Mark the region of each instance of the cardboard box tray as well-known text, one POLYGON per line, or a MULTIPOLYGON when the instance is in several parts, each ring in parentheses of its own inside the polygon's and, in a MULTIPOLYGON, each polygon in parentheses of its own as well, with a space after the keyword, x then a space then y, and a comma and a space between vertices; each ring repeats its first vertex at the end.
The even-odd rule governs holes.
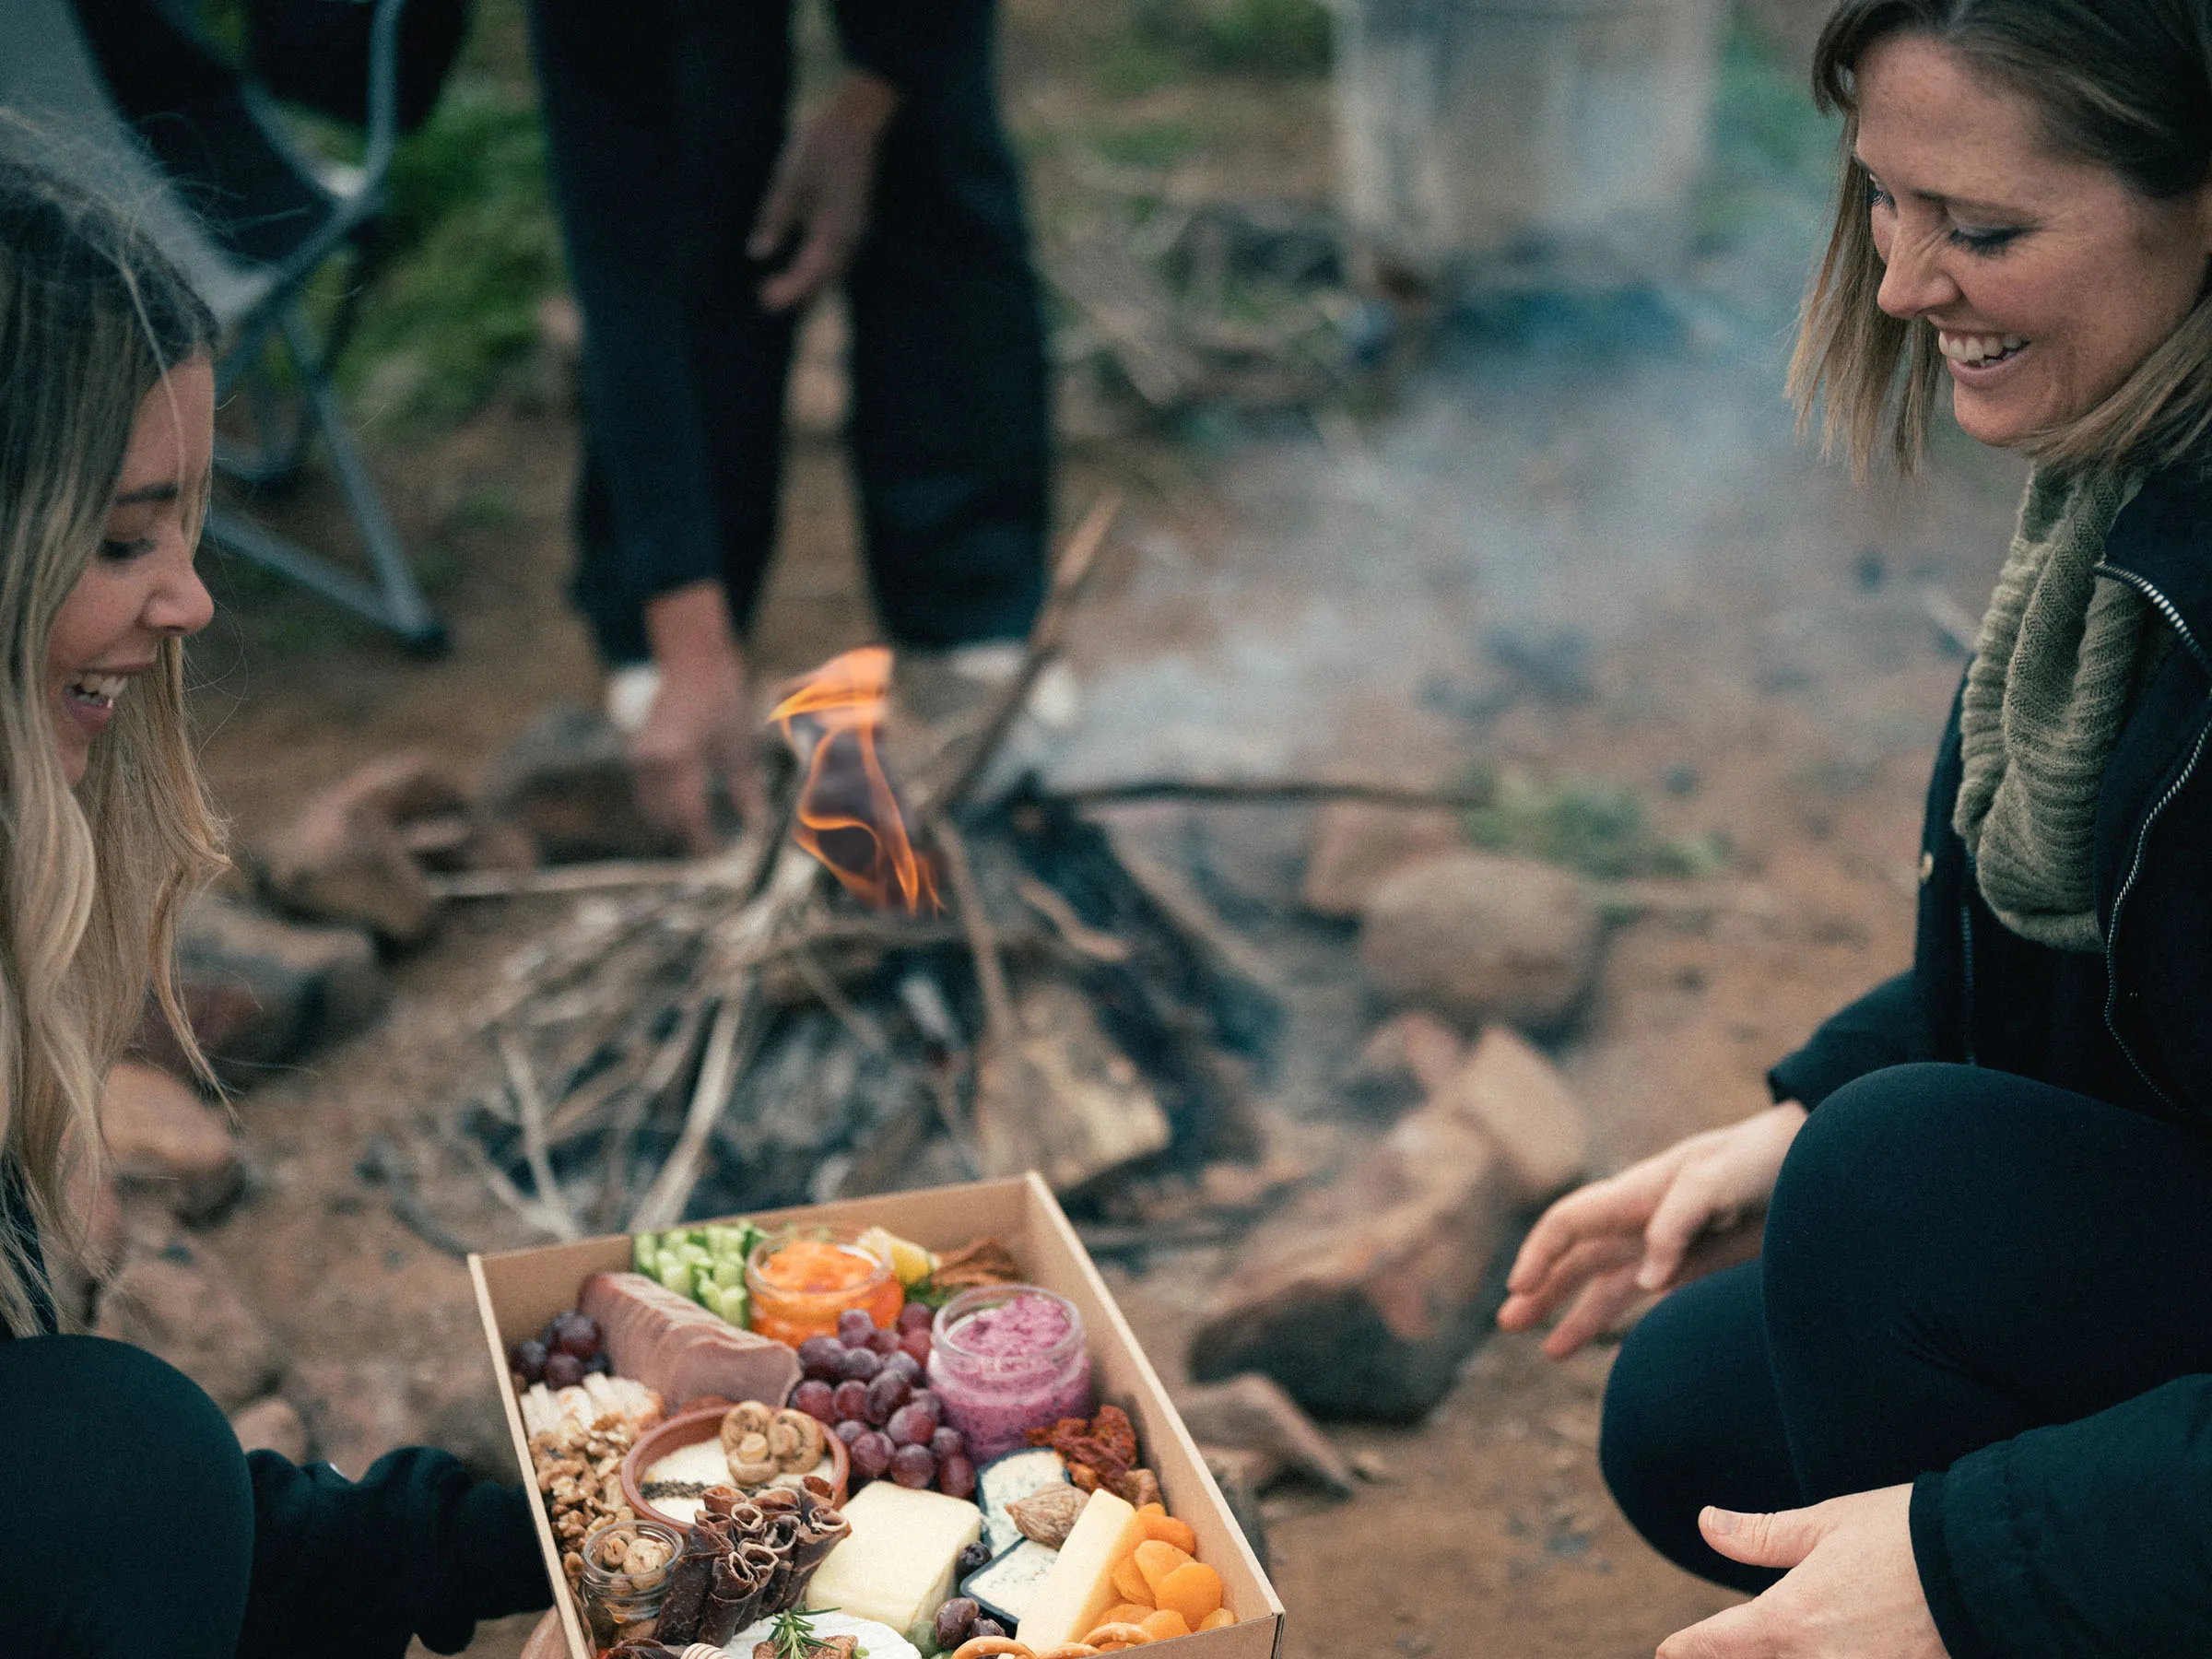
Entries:
MULTIPOLYGON (((1082 1312, 1100 1398, 1129 1411, 1146 1456, 1160 1478, 1170 1512, 1194 1528, 1201 1558, 1219 1571, 1239 1625, 1175 1640, 1176 1652, 1194 1659, 1269 1659, 1279 1651, 1283 1609, 1149 1364, 1078 1239, 1042 1180, 1031 1175, 754 1214, 757 1223, 819 1222, 855 1230, 877 1224, 934 1250, 947 1250, 982 1235, 996 1237, 1011 1250, 1033 1282, 1066 1296, 1082 1312)), ((527 1436, 509 1380, 506 1355, 559 1311, 573 1306, 580 1283, 594 1272, 629 1270, 631 1248, 626 1235, 611 1235, 580 1242, 469 1257, 477 1303, 522 1479, 534 1484, 527 1436)), ((562 1594, 556 1600, 572 1659, 592 1659, 593 1651, 570 1598, 562 1594)), ((540 1506, 535 1512, 540 1544, 552 1583, 565 1584, 551 1524, 540 1506)))

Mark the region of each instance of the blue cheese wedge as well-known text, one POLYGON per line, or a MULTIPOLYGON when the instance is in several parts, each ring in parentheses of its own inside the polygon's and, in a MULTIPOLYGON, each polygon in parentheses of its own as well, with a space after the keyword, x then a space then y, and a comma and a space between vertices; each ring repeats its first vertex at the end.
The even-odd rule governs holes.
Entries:
POLYGON ((918 1647, 931 1646, 935 1609, 953 1595, 959 1554, 980 1537, 982 1518, 975 1504, 935 1492, 904 1488, 887 1480, 875 1480, 845 1503, 841 1512, 852 1527, 851 1535, 830 1553, 808 1587, 806 1604, 888 1625, 918 1647))
POLYGON ((1008 1511, 1009 1505, 1050 1485, 1066 1483, 1066 1467, 1059 1453, 1046 1447, 1008 1453, 985 1465, 978 1474, 976 1500, 982 1512, 984 1541, 994 1558, 1013 1548, 1024 1537, 1008 1511))
POLYGON ((982 1611, 1011 1630, 1024 1616, 1058 1559, 1059 1551, 1025 1537, 971 1575, 960 1583, 960 1593, 976 1601, 982 1611))

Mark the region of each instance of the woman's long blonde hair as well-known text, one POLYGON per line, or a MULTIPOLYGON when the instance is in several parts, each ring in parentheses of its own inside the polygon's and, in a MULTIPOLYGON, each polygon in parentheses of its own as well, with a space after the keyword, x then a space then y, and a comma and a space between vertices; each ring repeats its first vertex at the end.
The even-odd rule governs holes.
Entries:
MULTIPOLYGON (((0 129, 0 1160, 11 1162, 47 1246, 88 1255, 88 1217, 70 1197, 104 1160, 97 1109, 107 1072, 139 1024, 150 992, 185 1053, 198 1058, 177 995, 171 958, 182 904, 223 864, 222 837, 200 782, 187 731, 181 643, 165 641, 157 668, 121 700, 79 784, 71 788, 56 744, 46 682, 48 641, 65 601, 97 553, 140 404, 173 367, 211 347, 215 321, 173 265, 117 214, 24 160, 22 135, 0 129)), ((0 1323, 21 1335, 37 1327, 38 1268, 13 1230, 0 1226, 0 1323)))
MULTIPOLYGON (((2212 7, 2204 0, 1844 0, 1829 18, 1815 51, 1815 100, 1844 117, 1838 190, 1828 247, 1805 305, 1789 381, 1803 424, 1824 395, 1823 437, 1862 473, 1884 443, 1903 471, 1917 465, 1939 396, 1943 370, 1933 326, 1887 316, 1876 302, 1884 269, 1868 224, 1870 177, 1856 159, 1856 70, 1877 42, 1909 33, 1940 42, 2038 107, 2045 141, 2058 153, 2112 170, 2146 200, 2171 200, 2203 185, 2212 171, 2212 7)), ((2100 406, 2022 446, 2035 460, 2064 465, 2171 463, 2199 453, 2212 427, 2212 288, 2176 330, 2100 406)))

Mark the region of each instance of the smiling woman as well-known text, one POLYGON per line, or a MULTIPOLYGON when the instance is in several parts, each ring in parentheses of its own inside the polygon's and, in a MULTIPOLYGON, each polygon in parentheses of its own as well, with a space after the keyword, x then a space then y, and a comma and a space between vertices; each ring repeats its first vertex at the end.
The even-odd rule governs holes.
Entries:
POLYGON ((474 1620, 547 1605, 530 1503, 519 1490, 474 1481, 448 1453, 412 1447, 384 1456, 359 1481, 241 1449, 214 1400, 150 1353, 69 1331, 85 1312, 55 1305, 47 1252, 86 1253, 77 1194, 103 1179, 99 1101, 105 1077, 156 993, 182 1053, 195 1052, 169 982, 176 912, 185 897, 222 865, 219 830, 203 797, 186 725, 181 642, 211 615, 193 559, 208 487, 213 423, 212 319, 172 267, 118 217, 22 159, 37 144, 0 116, 0 1424, 6 1424, 9 1493, 0 1509, 0 1651, 90 1659, 159 1652, 167 1659, 268 1659, 309 1653, 338 1659, 398 1659, 417 1633, 442 1652, 466 1645, 474 1620))
POLYGON ((1511 1272, 1500 1324, 1524 1331, 1559 1312, 1545 1351, 1570 1354, 1648 1292, 1668 1292, 1629 1333, 1607 1381, 1599 1456, 1610 1489, 1646 1539, 1686 1569, 1759 1595, 1664 1642, 1659 1659, 2124 1659, 2212 1653, 2212 0, 1844 0, 1817 48, 1816 88, 1847 119, 1835 227, 1806 307, 1793 378, 1803 410, 1825 395, 1827 432, 1862 470, 1883 442, 1910 468, 1946 384, 1963 430, 2037 462, 1927 793, 1913 964, 1836 1015, 1769 1073, 1772 1109, 1685 1142, 1563 1198, 1535 1222, 1511 1272))

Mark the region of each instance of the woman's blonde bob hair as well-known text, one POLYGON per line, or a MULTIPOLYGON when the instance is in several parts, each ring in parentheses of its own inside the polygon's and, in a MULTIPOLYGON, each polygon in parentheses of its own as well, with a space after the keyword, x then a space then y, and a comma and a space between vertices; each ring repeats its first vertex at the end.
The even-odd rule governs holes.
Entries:
MULTIPOLYGON (((1816 48, 1813 75, 1816 101, 1844 115, 1839 186, 1830 241, 1804 308, 1789 382, 1803 422, 1824 394, 1823 443, 1844 450, 1862 474, 1884 441, 1904 471, 1917 465, 1941 384, 1942 364, 1932 325, 1888 317, 1876 302, 1884 270, 1869 226, 1870 177, 1856 159, 1855 72, 1874 45, 1902 33, 1922 36, 1951 49, 1994 81, 2028 98, 2040 112, 2045 142, 2057 153, 2111 170, 2147 200, 2170 201, 2203 185, 2212 171, 2212 6, 2204 0, 1844 0, 1828 19, 1816 48)), ((2022 446, 2037 461, 2061 465, 2172 463, 2196 452, 2212 426, 2212 293, 2207 293, 2176 330, 2100 406, 2022 446)))
MULTIPOLYGON (((88 1254, 88 1205, 71 1199, 102 1166, 98 1106, 107 1072, 140 1022, 150 990, 186 1053, 197 1056, 177 1000, 171 963, 178 913, 185 899, 221 865, 220 834, 201 787, 187 733, 181 643, 165 641, 157 667, 120 700, 81 782, 72 789, 56 744, 47 682, 47 643, 66 597, 100 550, 110 504, 141 405, 172 368, 209 347, 215 321, 173 266, 118 215, 26 161, 35 139, 0 122, 0 1211, 23 1206, 49 1248, 88 1254)), ((19 1335, 33 1332, 49 1294, 32 1249, 16 1228, 0 1224, 0 1322, 19 1335)))

